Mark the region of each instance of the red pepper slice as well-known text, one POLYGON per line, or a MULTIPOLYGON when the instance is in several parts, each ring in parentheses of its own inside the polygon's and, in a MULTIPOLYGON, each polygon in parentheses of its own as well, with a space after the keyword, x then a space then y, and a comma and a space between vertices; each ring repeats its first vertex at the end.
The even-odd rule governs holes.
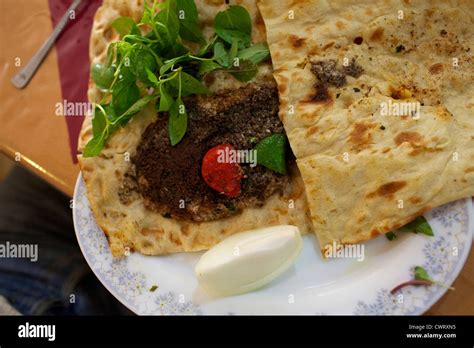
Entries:
POLYGON ((205 155, 202 162, 202 166, 201 170, 202 176, 207 185, 218 192, 223 194, 228 197, 235 197, 239 195, 241 189, 240 184, 242 176, 242 170, 239 164, 234 162, 229 162, 229 156, 227 156, 236 150, 229 144, 221 144, 210 149, 205 155))

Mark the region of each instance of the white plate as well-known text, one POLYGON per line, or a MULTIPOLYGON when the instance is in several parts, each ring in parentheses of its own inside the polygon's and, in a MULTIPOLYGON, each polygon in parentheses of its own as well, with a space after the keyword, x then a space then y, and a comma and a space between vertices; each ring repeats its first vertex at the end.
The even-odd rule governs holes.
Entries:
POLYGON ((188 253, 152 257, 134 253, 120 259, 115 259, 111 256, 105 236, 97 225, 90 208, 81 174, 76 183, 73 214, 75 230, 80 247, 88 263, 98 278, 113 295, 136 314, 412 314, 421 314, 432 306, 447 290, 440 286, 405 287, 399 294, 391 295, 389 291, 398 284, 413 278, 413 268, 417 265, 422 265, 435 280, 448 285, 452 284, 464 265, 471 246, 474 223, 472 203, 471 199, 460 200, 435 209, 426 216, 435 233, 435 237, 401 232, 395 241, 389 241, 382 236, 365 244, 365 259, 361 263, 355 259, 339 259, 323 260, 314 236, 304 236, 304 247, 295 265, 282 276, 258 291, 233 297, 211 298, 199 287, 193 270, 202 252, 188 253), (149 290, 157 285, 155 292, 149 290))

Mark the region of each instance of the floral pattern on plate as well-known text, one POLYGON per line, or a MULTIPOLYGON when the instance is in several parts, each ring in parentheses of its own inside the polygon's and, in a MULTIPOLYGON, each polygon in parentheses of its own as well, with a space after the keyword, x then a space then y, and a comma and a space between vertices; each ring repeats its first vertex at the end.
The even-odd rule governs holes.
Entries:
MULTIPOLYGON (((238 297, 223 299, 194 301, 197 285, 188 285, 195 279, 192 275, 192 264, 184 254, 162 262, 169 266, 172 262, 184 265, 180 270, 189 279, 185 281, 171 272, 164 274, 153 271, 154 279, 150 279, 150 272, 145 272, 156 259, 139 255, 118 259, 112 258, 106 238, 98 226, 90 209, 85 186, 80 175, 75 189, 73 214, 76 233, 82 251, 89 265, 99 279, 110 292, 125 305, 137 314, 174 315, 227 314, 260 314, 275 313, 275 306, 266 306, 264 302, 272 296, 280 301, 282 310, 276 313, 313 314, 319 315, 334 314, 359 314, 388 315, 407 314, 411 315, 422 314, 442 296, 447 289, 436 285, 427 287, 408 287, 391 296, 390 287, 395 286, 392 274, 382 273, 385 278, 378 290, 373 286, 379 282, 366 283, 364 278, 353 290, 346 290, 347 279, 361 277, 356 274, 358 269, 347 271, 348 276, 342 276, 336 280, 340 282, 328 281, 322 284, 290 284, 291 293, 283 291, 279 287, 268 288, 238 297), (333 302, 323 299, 317 303, 319 293, 332 284, 336 284, 331 288, 334 293, 345 290, 348 294, 357 293, 353 296, 338 294, 333 302), (288 296, 305 300, 293 302, 301 307, 289 307, 288 296), (347 302, 342 310, 334 307, 341 306, 341 299, 347 302), (297 289, 299 294, 292 295, 297 289)), ((470 248, 472 237, 472 204, 470 200, 461 200, 440 207, 428 213, 426 217, 435 230, 444 233, 435 233, 435 237, 427 237, 416 248, 416 262, 402 270, 396 270, 404 277, 413 276, 413 267, 421 264, 436 281, 446 284, 452 284, 462 268, 470 248)), ((305 239, 305 247, 311 260, 299 260, 305 270, 318 265, 324 270, 332 271, 331 266, 324 263, 311 245, 305 239)), ((368 268, 378 267, 376 259, 372 264, 368 268)), ((289 280, 282 280, 278 286, 285 285, 289 280)), ((371 277, 369 273, 362 277, 371 277)))
MULTIPOLYGON (((436 234, 428 239, 423 248, 424 261, 421 265, 434 280, 442 284, 452 284, 466 260, 459 256, 468 254, 463 252, 466 246, 470 246, 473 232, 469 225, 470 219, 469 204, 461 200, 436 208, 427 214, 430 224, 439 224, 447 231, 445 235, 436 234)), ((389 289, 380 289, 377 293, 375 300, 370 303, 359 301, 353 314, 372 315, 394 315, 398 314, 409 315, 414 315, 422 313, 432 305, 446 291, 445 287, 435 284, 431 286, 407 287, 392 295, 389 289)), ((412 279, 414 276, 414 266, 412 272, 412 279)))

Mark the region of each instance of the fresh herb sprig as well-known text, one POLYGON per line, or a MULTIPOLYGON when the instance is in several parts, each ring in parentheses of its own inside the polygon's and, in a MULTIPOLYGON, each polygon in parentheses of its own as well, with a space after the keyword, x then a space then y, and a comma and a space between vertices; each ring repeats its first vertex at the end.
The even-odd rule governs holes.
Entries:
MULTIPOLYGON (((434 236, 433 230, 432 229, 427 220, 422 216, 416 218, 416 219, 400 228, 399 230, 405 232, 412 232, 416 234, 424 234, 430 236, 434 236)), ((391 241, 396 239, 397 235, 392 231, 385 234, 386 237, 391 241)))
POLYGON ((83 156, 90 157, 100 154, 109 137, 119 128, 125 126, 133 116, 151 103, 155 103, 155 108, 160 112, 167 112, 169 117, 169 137, 171 145, 177 145, 187 132, 187 110, 182 98, 194 94, 208 94, 210 90, 201 82, 205 75, 216 70, 225 70, 241 81, 250 81, 257 73, 257 64, 269 58, 268 46, 264 43, 251 44, 252 25, 250 15, 243 6, 230 6, 216 15, 214 23, 215 33, 207 42, 200 28, 197 9, 194 0, 169 0, 162 3, 155 1, 151 6, 145 3, 142 19, 137 24, 131 17, 119 17, 111 25, 120 34, 120 40, 109 45, 105 64, 95 64, 90 71, 96 85, 103 93, 103 98, 96 106, 93 121, 93 136, 84 149, 83 156))
POLYGON ((436 281, 431 278, 426 270, 421 266, 416 266, 414 269, 414 279, 404 282, 400 284, 393 288, 390 292, 392 295, 394 294, 403 288, 407 286, 413 286, 411 285, 418 286, 422 285, 424 286, 428 286, 436 284, 437 285, 446 288, 450 290, 455 290, 454 288, 444 284, 436 281))

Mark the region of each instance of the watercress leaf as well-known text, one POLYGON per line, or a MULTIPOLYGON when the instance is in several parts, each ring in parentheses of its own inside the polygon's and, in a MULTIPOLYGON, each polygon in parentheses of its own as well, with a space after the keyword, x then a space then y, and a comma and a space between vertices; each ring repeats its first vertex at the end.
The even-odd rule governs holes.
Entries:
POLYGON ((148 78, 147 69, 153 72, 158 69, 158 65, 155 57, 149 50, 145 48, 135 47, 130 54, 130 68, 136 78, 146 84, 148 84, 151 82, 148 78))
POLYGON ((393 232, 389 232, 385 234, 386 238, 391 241, 395 240, 397 237, 395 233, 393 232))
POLYGON ((91 73, 92 77, 97 87, 103 90, 107 90, 111 85, 114 79, 115 68, 113 66, 107 67, 101 64, 95 64, 92 66, 91 73))
POLYGON ((181 23, 184 21, 196 23, 198 22, 198 11, 194 0, 176 0, 177 13, 181 23))
POLYGON ((180 62, 188 61, 192 59, 189 56, 189 54, 185 54, 165 61, 163 65, 160 68, 160 75, 164 75, 168 70, 172 68, 172 66, 180 62))
POLYGON ((174 1, 168 1, 160 4, 161 9, 155 17, 155 29, 159 36, 159 38, 162 42, 165 48, 172 47, 176 44, 179 32, 180 24, 176 11, 176 5, 174 1))
POLYGON ((208 42, 203 46, 201 48, 197 54, 200 57, 202 57, 212 50, 218 38, 218 36, 216 35, 214 35, 209 42, 208 42))
POLYGON ((286 135, 277 133, 269 136, 263 139, 256 145, 254 149, 256 152, 257 159, 257 163, 266 167, 278 173, 282 174, 286 174, 286 163, 285 159, 286 155, 286 135))
POLYGON ((114 43, 110 43, 108 48, 107 51, 107 55, 105 67, 110 67, 112 64, 114 60, 115 56, 115 51, 117 42, 112 42, 114 43))
POLYGON ((411 232, 424 234, 429 236, 433 236, 434 235, 433 231, 431 227, 427 221, 422 215, 411 222, 400 228, 400 230, 407 232, 411 232))
POLYGON ((201 61, 199 64, 198 76, 202 76, 214 70, 220 69, 224 68, 222 66, 215 62, 211 60, 204 60, 206 61, 201 61))
POLYGON ((421 222, 416 228, 416 233, 419 233, 424 234, 430 236, 434 236, 433 230, 432 229, 428 222, 423 218, 426 221, 421 222))
POLYGON ((131 34, 136 35, 140 35, 141 33, 135 22, 131 17, 124 16, 118 18, 112 22, 111 26, 119 33, 121 38, 122 38, 126 35, 131 34))
POLYGON ((177 42, 166 51, 163 55, 165 57, 169 59, 187 54, 188 52, 189 54, 189 49, 187 48, 183 45, 177 42))
POLYGON ((185 40, 197 43, 203 44, 205 43, 205 39, 203 35, 201 30, 197 24, 193 24, 185 22, 183 23, 182 21, 180 28, 180 36, 185 40))
POLYGON ((231 45, 234 39, 238 40, 239 48, 245 48, 250 44, 251 40, 252 25, 250 16, 248 12, 243 6, 233 5, 226 10, 218 13, 215 18, 214 25, 216 34, 222 39, 231 45))
POLYGON ((180 97, 179 99, 178 97, 172 105, 169 112, 169 132, 170 142, 172 146, 178 144, 184 136, 186 132, 187 128, 187 114, 185 106, 180 97))
MULTIPOLYGON (((193 94, 205 94, 209 93, 208 88, 201 82, 195 78, 191 75, 181 70, 181 96, 187 96, 193 94)), ((174 79, 169 81, 170 86, 177 90, 179 89, 179 78, 174 79)))
POLYGON ((229 67, 230 63, 229 54, 226 49, 223 43, 219 41, 215 43, 213 50, 214 51, 213 60, 214 60, 219 64, 225 67, 229 67))
POLYGON ((83 156, 86 157, 92 157, 96 156, 100 153, 104 146, 105 142, 105 134, 103 133, 96 136, 94 136, 86 145, 83 152, 83 156))
POLYGON ((226 30, 224 31, 219 31, 220 35, 219 35, 223 40, 227 42, 237 39, 238 43, 238 47, 239 49, 243 49, 249 46, 251 42, 251 36, 236 30, 226 30), (226 36, 226 39, 222 38, 226 36))
MULTIPOLYGON (((124 65, 121 66, 119 73, 120 79, 129 80, 136 80, 136 77, 134 73, 131 69, 129 64, 128 66, 124 65)), ((130 60, 129 59, 128 56, 126 59, 130 60)))
POLYGON ((238 59, 248 60, 254 63, 255 64, 257 64, 269 58, 270 54, 268 46, 266 43, 258 43, 250 47, 239 51, 237 55, 238 59))
POLYGON ((123 79, 118 81, 115 85, 112 92, 112 97, 111 104, 116 115, 121 115, 127 111, 136 101, 140 99, 140 93, 135 81, 131 80, 127 80, 123 79))
POLYGON ((140 19, 140 24, 147 24, 151 25, 153 22, 153 15, 151 11, 151 9, 148 5, 146 1, 145 3, 145 6, 143 14, 141 20, 140 19))
POLYGON ((252 79, 256 76, 258 72, 258 68, 257 65, 250 61, 246 60, 239 60, 238 62, 239 66, 238 67, 232 66, 232 68, 228 71, 237 79, 242 82, 246 82, 251 80, 252 79))
POLYGON ((160 86, 160 98, 158 111, 160 112, 169 111, 171 107, 174 102, 173 98, 167 90, 166 83, 162 83, 160 86))
POLYGON ((99 107, 96 106, 92 120, 92 129, 93 137, 97 137, 98 136, 103 132, 106 127, 107 123, 105 118, 106 116, 99 107))
POLYGON ((160 82, 159 82, 157 77, 156 76, 152 71, 147 68, 146 69, 147 77, 148 79, 152 84, 156 86, 159 85, 160 82))
POLYGON ((97 156, 102 150, 109 136, 118 128, 125 125, 129 121, 132 116, 141 110, 153 100, 157 97, 157 93, 153 95, 148 95, 138 100, 121 115, 117 117, 113 108, 109 105, 102 105, 105 115, 100 108, 96 108, 94 117, 92 120, 92 128, 93 138, 89 141, 84 149, 83 156, 86 157, 90 157, 97 156), (106 117, 110 121, 106 122, 106 117))
POLYGON ((424 280, 428 281, 433 282, 433 280, 429 275, 427 271, 422 267, 420 266, 416 266, 415 269, 415 279, 420 280, 424 280))
POLYGON ((237 63, 238 65, 238 60, 236 61, 233 60, 237 57, 238 45, 238 40, 234 38, 231 47, 229 51, 229 65, 233 65, 237 63))
POLYGON ((139 22, 142 24, 146 24, 153 25, 154 21, 153 19, 157 5, 157 1, 155 0, 154 1, 152 6, 150 6, 146 0, 144 3, 144 9, 141 21, 139 22))
POLYGON ((198 12, 194 0, 177 0, 177 8, 178 18, 180 22, 180 31, 179 31, 181 38, 189 41, 204 44, 205 40, 201 30, 198 24, 198 12))
POLYGON ((114 44, 116 44, 116 48, 117 64, 121 62, 122 61, 124 57, 128 57, 128 56, 131 51, 133 47, 129 42, 123 41, 119 41, 114 44))
POLYGON ((143 97, 138 100, 132 105, 121 115, 114 120, 114 125, 117 126, 123 126, 130 120, 131 116, 132 116, 140 111, 154 99, 156 98, 158 94, 153 94, 151 95, 147 95, 143 97))

